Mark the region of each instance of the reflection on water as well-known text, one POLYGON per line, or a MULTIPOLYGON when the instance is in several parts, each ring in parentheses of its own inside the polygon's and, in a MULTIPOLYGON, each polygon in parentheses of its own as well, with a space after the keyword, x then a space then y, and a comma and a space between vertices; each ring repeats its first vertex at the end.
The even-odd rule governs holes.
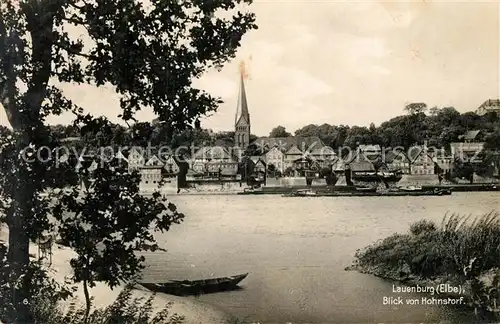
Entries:
POLYGON ((278 196, 175 196, 170 199, 186 214, 185 222, 158 236, 159 243, 169 252, 147 254, 147 268, 144 273, 146 281, 164 281, 170 279, 194 279, 251 272, 241 284, 244 290, 200 296, 201 300, 216 306, 240 319, 247 318, 264 322, 334 322, 338 323, 409 322, 434 322, 441 320, 471 322, 469 315, 458 319, 458 313, 442 307, 409 305, 399 306, 382 305, 383 296, 396 296, 392 291, 392 284, 369 275, 343 271, 351 262, 356 250, 396 232, 406 232, 411 222, 424 218, 440 222, 446 213, 479 214, 500 209, 498 193, 481 192, 477 193, 455 193, 451 196, 437 197, 354 197, 283 198, 278 196))

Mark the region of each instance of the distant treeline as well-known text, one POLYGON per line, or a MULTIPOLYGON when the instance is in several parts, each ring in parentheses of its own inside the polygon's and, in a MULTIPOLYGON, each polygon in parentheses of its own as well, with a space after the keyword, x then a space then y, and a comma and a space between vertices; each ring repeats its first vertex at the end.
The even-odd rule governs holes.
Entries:
MULTIPOLYGON (((500 150, 500 119, 497 113, 490 113, 480 116, 473 112, 460 113, 452 107, 427 109, 425 106, 414 109, 406 107, 406 114, 392 118, 377 127, 372 123, 369 127, 359 126, 336 125, 325 123, 321 125, 307 125, 295 131, 293 135, 287 132, 283 126, 276 126, 268 136, 273 137, 302 136, 300 137, 317 136, 326 144, 335 149, 342 147, 349 147, 353 148, 361 144, 378 144, 384 147, 394 147, 401 146, 407 148, 417 144, 423 144, 425 140, 428 146, 433 146, 448 149, 449 143, 460 141, 460 136, 470 130, 482 130, 485 135, 485 150, 500 150)), ((52 135, 59 139, 71 137, 79 137, 81 144, 94 147, 107 146, 165 146, 176 147, 183 146, 224 145, 234 145, 234 131, 218 132, 200 128, 192 128, 181 131, 173 132, 168 124, 153 122, 139 122, 128 127, 117 124, 113 124, 104 120, 93 125, 82 128, 71 125, 57 125, 51 126, 52 135)), ((4 126, 0 131, 9 132, 4 126)), ((251 135, 251 141, 258 137, 251 135)))

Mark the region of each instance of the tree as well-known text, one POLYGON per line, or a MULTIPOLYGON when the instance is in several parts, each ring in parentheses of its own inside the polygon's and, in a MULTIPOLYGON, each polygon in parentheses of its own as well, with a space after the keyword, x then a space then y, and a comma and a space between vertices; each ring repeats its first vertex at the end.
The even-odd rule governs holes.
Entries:
POLYGON ((486 136, 485 140, 484 149, 487 150, 496 151, 500 151, 500 129, 486 136))
POLYGON ((408 112, 408 113, 412 115, 416 114, 423 113, 427 110, 427 105, 424 103, 410 103, 405 106, 404 110, 408 112))
POLYGON ((270 133, 269 137, 275 138, 282 137, 288 137, 292 136, 291 134, 286 131, 285 127, 281 126, 276 126, 278 127, 273 128, 271 132, 270 133))
POLYGON ((439 108, 435 106, 429 109, 429 114, 432 116, 436 116, 439 112, 439 108))
POLYGON ((138 189, 137 184, 140 177, 139 173, 127 174, 125 168, 114 160, 110 162, 98 161, 106 165, 97 169, 91 178, 92 184, 91 189, 87 188, 83 197, 79 197, 76 187, 72 187, 72 193, 60 196, 53 209, 54 215, 58 222, 58 231, 63 245, 71 247, 77 254, 77 258, 70 260, 74 271, 73 281, 83 283, 84 294, 86 299, 86 315, 90 312, 90 299, 88 288, 95 286, 95 281, 106 281, 111 288, 130 278, 143 268, 142 262, 146 259, 142 256, 138 258, 134 255, 135 251, 144 250, 156 251, 161 250, 151 234, 145 224, 152 225, 156 230, 165 231, 173 224, 179 224, 184 217, 171 202, 165 205, 156 191, 152 198, 137 195, 138 189), (104 202, 108 202, 105 208, 100 205, 104 202))
POLYGON ((137 122, 132 125, 130 129, 130 134, 131 146, 135 146, 146 147, 151 144, 152 135, 154 130, 151 124, 147 122, 137 122))
MULTIPOLYGON (((243 35, 248 31, 256 28, 254 14, 238 12, 229 18, 222 18, 214 13, 234 9, 237 3, 251 3, 251 0, 217 1, 204 2, 195 0, 154 2, 147 6, 138 0, 85 1, 67 0, 40 1, 20 0, 3 0, 0 4, 0 100, 13 130, 13 136, 1 139, 2 186, 0 193, 3 199, 0 208, 9 229, 8 265, 11 276, 20 280, 15 286, 9 314, 2 314, 7 322, 32 322, 29 307, 22 302, 34 293, 30 288, 30 276, 23 276, 29 265, 29 244, 41 236, 44 231, 53 230, 55 225, 47 216, 55 211, 50 199, 39 194, 54 187, 54 171, 61 167, 58 160, 51 154, 59 145, 45 124, 48 116, 69 112, 75 115, 74 126, 81 130, 85 127, 95 132, 105 123, 84 112, 63 94, 57 83, 88 84, 99 87, 106 85, 114 88, 120 97, 121 114, 117 116, 126 122, 135 121, 134 113, 144 107, 149 107, 158 115, 159 121, 167 123, 175 130, 199 125, 199 117, 216 110, 220 100, 192 86, 192 80, 200 76, 210 67, 220 67, 234 56, 243 35), (84 44, 83 38, 69 37, 69 24, 81 29, 91 41, 84 44), (43 147, 49 148, 44 154, 44 163, 40 158, 30 159, 43 147)), ((127 234, 137 236, 154 223, 144 204, 157 206, 158 196, 147 202, 138 195, 138 187, 132 187, 130 198, 138 211, 134 221, 141 225, 127 234)), ((121 269, 117 274, 109 273, 105 279, 109 284, 129 277, 131 272, 126 272, 127 263, 137 259, 123 259, 111 253, 106 261, 121 269)), ((94 211, 107 211, 110 200, 121 186, 107 186, 110 192, 106 195, 92 197, 100 202, 94 211)), ((61 190, 54 198, 71 206, 73 191, 61 190)), ((94 228, 99 228, 100 217, 98 212, 90 221, 94 228)), ((124 214, 112 209, 112 217, 119 218, 124 214)), ((131 249, 144 250, 149 246, 136 246, 131 249)), ((170 213, 168 218, 171 222, 175 217, 170 213)))
POLYGON ((309 124, 295 131, 295 136, 306 137, 314 136, 318 136, 320 135, 318 126, 313 124, 309 124))
POLYGON ((267 167, 268 174, 272 175, 273 176, 274 176, 277 170, 276 166, 273 164, 269 164, 267 167))

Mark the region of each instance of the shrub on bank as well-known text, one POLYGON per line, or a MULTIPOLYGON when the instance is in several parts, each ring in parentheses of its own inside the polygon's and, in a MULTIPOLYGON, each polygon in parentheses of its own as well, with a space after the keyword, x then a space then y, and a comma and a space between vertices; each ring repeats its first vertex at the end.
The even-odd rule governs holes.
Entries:
POLYGON ((367 247, 356 252, 354 265, 349 268, 369 273, 388 279, 421 283, 427 281, 459 284, 467 286, 470 293, 468 297, 470 305, 476 309, 500 314, 500 213, 490 213, 472 220, 468 217, 456 215, 446 216, 440 226, 430 221, 422 220, 412 224, 407 234, 394 234, 367 247))
POLYGON ((112 304, 104 309, 99 309, 92 311, 86 321, 85 316, 86 309, 84 305, 79 307, 72 303, 67 312, 62 312, 56 304, 50 302, 46 302, 42 299, 34 303, 33 312, 37 323, 68 324, 117 324, 121 323, 134 324, 180 324, 184 322, 184 317, 176 314, 170 314, 172 303, 170 302, 160 311, 155 314, 152 304, 155 294, 153 293, 147 300, 144 298, 132 298, 132 286, 127 286, 112 304))

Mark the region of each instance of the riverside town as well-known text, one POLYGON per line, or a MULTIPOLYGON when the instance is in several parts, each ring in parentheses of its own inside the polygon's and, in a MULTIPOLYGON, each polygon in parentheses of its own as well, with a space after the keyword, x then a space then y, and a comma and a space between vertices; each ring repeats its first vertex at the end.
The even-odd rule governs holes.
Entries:
POLYGON ((0 5, 0 323, 88 324, 109 323, 151 324, 320 323, 495 323, 500 321, 500 151, 499 34, 500 4, 493 2, 386 1, 308 1, 220 0, 203 1, 87 0, 1 0, 0 5))

